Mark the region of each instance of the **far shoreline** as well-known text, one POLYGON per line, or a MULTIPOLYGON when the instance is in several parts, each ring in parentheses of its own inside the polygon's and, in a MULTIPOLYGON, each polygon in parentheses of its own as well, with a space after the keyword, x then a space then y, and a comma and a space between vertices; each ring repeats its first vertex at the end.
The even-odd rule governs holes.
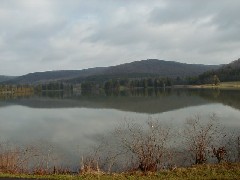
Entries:
POLYGON ((194 85, 174 85, 171 87, 176 88, 180 88, 195 89, 231 89, 240 90, 240 81, 235 81, 233 82, 223 82, 217 85, 211 84, 194 85))

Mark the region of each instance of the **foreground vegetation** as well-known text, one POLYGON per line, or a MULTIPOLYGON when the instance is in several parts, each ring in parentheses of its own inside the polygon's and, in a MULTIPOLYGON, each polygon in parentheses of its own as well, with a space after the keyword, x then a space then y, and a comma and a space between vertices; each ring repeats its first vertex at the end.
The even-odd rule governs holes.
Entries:
POLYGON ((61 166, 62 160, 54 154, 54 149, 44 144, 34 146, 22 147, 12 146, 8 143, 0 143, 0 177, 13 177, 34 178, 57 179, 159 179, 236 179, 240 178, 240 139, 239 132, 235 134, 230 133, 226 133, 219 123, 216 115, 212 114, 208 119, 203 119, 198 115, 188 118, 181 132, 176 132, 176 129, 167 126, 157 119, 152 119, 150 116, 145 125, 131 122, 126 122, 118 126, 111 135, 111 139, 106 139, 94 149, 86 154, 82 155, 81 161, 81 165, 73 169, 61 166))
POLYGON ((67 179, 71 180, 84 179, 102 179, 104 180, 111 179, 164 179, 176 180, 185 179, 240 179, 240 163, 223 163, 221 164, 212 164, 196 165, 186 168, 178 168, 171 170, 162 170, 158 172, 152 173, 145 173, 138 171, 134 172, 122 173, 114 173, 110 174, 98 173, 80 174, 74 175, 61 175, 57 174, 53 175, 31 175, 21 174, 23 175, 15 174, 17 175, 9 174, 0 174, 0 178, 8 177, 15 178, 25 178, 48 179, 67 179))

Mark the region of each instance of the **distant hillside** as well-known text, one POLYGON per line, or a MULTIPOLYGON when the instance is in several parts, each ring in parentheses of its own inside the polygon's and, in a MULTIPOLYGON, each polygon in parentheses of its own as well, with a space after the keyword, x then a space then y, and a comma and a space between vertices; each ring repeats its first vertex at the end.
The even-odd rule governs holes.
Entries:
POLYGON ((0 75, 0 82, 6 81, 16 78, 16 76, 8 76, 0 75))
POLYGON ((167 61, 154 59, 150 59, 148 60, 136 61, 134 62, 123 64, 116 66, 112 66, 108 68, 104 71, 104 74, 110 75, 119 74, 132 74, 136 73, 141 74, 156 74, 160 76, 167 77, 165 76, 175 78, 179 76, 182 77, 197 75, 198 75, 208 70, 215 69, 219 66, 211 65, 190 64, 176 62, 172 61, 167 61))
POLYGON ((86 79, 91 80, 103 80, 107 77, 121 78, 122 77, 135 77, 154 76, 167 77, 171 78, 191 76, 196 76, 200 74, 209 70, 215 69, 220 66, 212 65, 190 64, 181 63, 170 61, 159 60, 153 59, 148 60, 136 61, 135 62, 127 63, 115 66, 105 67, 92 68, 83 70, 74 70, 52 71, 31 73, 14 79, 3 83, 20 84, 32 83, 31 84, 37 83, 41 83, 51 81, 63 80, 71 82, 80 82, 86 79))
POLYGON ((223 66, 223 67, 216 71, 216 73, 219 77, 221 81, 239 81, 240 79, 240 57, 239 59, 232 62, 228 64, 223 66))
POLYGON ((164 77, 175 78, 180 77, 181 79, 185 79, 185 77, 196 76, 210 70, 213 70, 218 68, 221 66, 213 65, 190 64, 188 64, 175 62, 173 61, 168 61, 152 59, 148 59, 150 60, 134 61, 136 62, 127 63, 115 66, 110 66, 100 73, 96 75, 89 76, 85 78, 80 77, 68 80, 70 81, 68 82, 80 82, 84 80, 89 81, 94 81, 96 82, 103 81, 111 79, 115 79, 122 78, 120 79, 129 78, 138 78, 153 77, 151 78, 158 77, 164 77))
POLYGON ((31 84, 44 83, 52 81, 65 80, 74 78, 79 77, 85 77, 97 74, 101 72, 107 68, 89 68, 91 69, 77 70, 68 70, 52 71, 40 72, 30 73, 16 78, 8 81, 5 81, 2 83, 7 84, 31 84))
POLYGON ((240 57, 239 59, 232 62, 228 64, 224 65, 223 65, 219 68, 215 70, 209 71, 206 72, 198 76, 199 77, 195 80, 195 84, 205 84, 210 83, 211 80, 214 75, 218 75, 217 76, 220 80, 220 81, 224 82, 231 81, 240 81, 240 57))

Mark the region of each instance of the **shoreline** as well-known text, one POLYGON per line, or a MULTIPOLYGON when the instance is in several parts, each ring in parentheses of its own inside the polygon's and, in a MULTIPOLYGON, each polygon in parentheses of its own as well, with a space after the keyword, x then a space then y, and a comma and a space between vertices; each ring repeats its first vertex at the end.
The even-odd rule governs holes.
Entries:
POLYGON ((195 89, 233 89, 240 90, 240 82, 236 81, 237 82, 223 82, 218 85, 211 84, 195 85, 174 85, 171 87, 176 88, 180 88, 195 89))

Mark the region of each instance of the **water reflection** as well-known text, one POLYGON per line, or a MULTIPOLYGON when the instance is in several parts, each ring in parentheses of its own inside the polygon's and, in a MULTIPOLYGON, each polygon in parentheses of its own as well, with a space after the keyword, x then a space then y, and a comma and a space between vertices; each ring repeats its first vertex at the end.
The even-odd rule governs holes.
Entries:
POLYGON ((23 97, 3 99, 0 102, 0 124, 0 136, 1 140, 7 140, 14 143, 23 144, 35 143, 39 141, 44 141, 52 144, 63 154, 69 159, 69 164, 78 165, 82 152, 88 151, 91 146, 99 143, 99 137, 105 135, 111 137, 109 134, 120 122, 125 120, 136 121, 139 123, 143 123, 147 120, 149 116, 156 118, 163 122, 170 124, 178 131, 187 117, 199 114, 203 117, 208 117, 212 113, 216 113, 221 123, 230 131, 240 129, 240 92, 235 90, 215 90, 193 89, 184 90, 180 89, 169 89, 156 91, 151 89, 146 92, 147 90, 114 92, 107 94, 103 92, 82 94, 77 96, 71 93, 67 94, 63 92, 50 92, 36 95, 29 97, 23 97))
POLYGON ((40 94, 35 95, 26 97, 19 97, 9 98, 0 101, 0 106, 16 105, 20 105, 35 108, 90 108, 101 109, 99 108, 114 109, 124 111, 153 114, 170 111, 186 107, 201 105, 207 104, 215 102, 230 106, 237 109, 240 109, 240 98, 238 90, 224 90, 214 89, 210 90, 202 89, 165 89, 167 90, 159 89, 160 90, 149 89, 147 90, 142 89, 138 90, 132 91, 108 92, 106 93, 101 91, 89 92, 85 92, 83 91, 81 95, 75 95, 70 92, 56 91, 58 92, 51 91, 40 94))

